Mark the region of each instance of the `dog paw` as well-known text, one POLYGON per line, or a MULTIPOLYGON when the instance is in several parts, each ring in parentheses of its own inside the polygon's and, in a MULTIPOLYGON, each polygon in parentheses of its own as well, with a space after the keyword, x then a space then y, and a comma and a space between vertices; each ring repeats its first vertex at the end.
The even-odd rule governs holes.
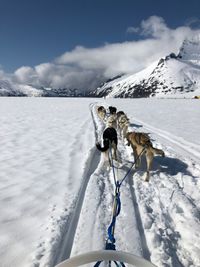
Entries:
POLYGON ((144 176, 144 180, 145 182, 149 182, 150 178, 150 174, 148 173, 147 172, 144 176))

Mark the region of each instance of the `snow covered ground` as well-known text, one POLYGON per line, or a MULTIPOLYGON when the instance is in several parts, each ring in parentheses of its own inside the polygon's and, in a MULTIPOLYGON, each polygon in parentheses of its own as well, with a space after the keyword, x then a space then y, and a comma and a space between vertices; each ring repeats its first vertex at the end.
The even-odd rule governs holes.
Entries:
MULTIPOLYGON (((114 105, 120 110, 124 110, 130 119, 130 130, 144 131, 150 133, 155 147, 162 148, 166 154, 165 158, 155 157, 149 184, 143 178, 145 164, 138 170, 133 170, 127 178, 121 188, 121 196, 122 208, 117 220, 115 237, 117 249, 133 253, 150 260, 159 267, 200 267, 200 249, 199 245, 200 235, 200 134, 200 104, 199 100, 189 99, 103 99, 57 98, 0 98, 0 213, 0 250, 1 266, 29 267, 51 267, 70 256, 93 250, 104 248, 107 230, 111 217, 114 185, 112 171, 104 166, 99 150, 96 150, 95 142, 101 139, 101 135, 105 125, 96 115, 96 105, 114 105)), ((118 149, 123 163, 116 173, 119 179, 125 175, 133 160, 131 151, 120 138, 118 149)))

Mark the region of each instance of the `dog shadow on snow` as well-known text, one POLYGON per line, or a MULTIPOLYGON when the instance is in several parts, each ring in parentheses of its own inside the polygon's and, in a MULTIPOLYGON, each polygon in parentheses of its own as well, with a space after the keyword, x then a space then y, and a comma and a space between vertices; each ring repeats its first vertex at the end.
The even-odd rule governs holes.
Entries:
POLYGON ((134 123, 130 123, 129 125, 130 127, 139 128, 143 127, 143 125, 136 124, 134 123))
POLYGON ((157 157, 159 156, 155 157, 152 166, 152 171, 156 171, 157 170, 168 175, 172 176, 176 175, 181 172, 182 174, 186 175, 193 176, 191 172, 188 169, 188 165, 184 162, 177 158, 173 158, 165 156, 166 157, 157 157))
MULTIPOLYGON (((179 159, 177 158, 166 157, 168 156, 163 157, 155 156, 153 160, 153 162, 152 167, 150 171, 154 173, 161 173, 161 172, 166 174, 172 176, 176 175, 181 172, 182 174, 186 175, 193 176, 191 172, 189 171, 188 170, 188 165, 179 159)), ((136 169, 134 168, 133 167, 134 171, 135 172, 139 171, 146 172, 146 158, 143 156, 141 160, 141 162, 140 167, 136 169)))

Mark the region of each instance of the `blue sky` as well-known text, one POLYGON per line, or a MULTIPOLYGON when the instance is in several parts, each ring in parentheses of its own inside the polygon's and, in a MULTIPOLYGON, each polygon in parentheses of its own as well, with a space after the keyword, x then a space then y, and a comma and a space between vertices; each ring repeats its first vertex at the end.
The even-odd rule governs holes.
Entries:
POLYGON ((137 1, 133 0, 9 0, 0 0, 0 79, 21 84, 31 84, 37 87, 42 86, 60 88, 66 87, 71 88, 89 89, 94 88, 107 79, 120 74, 133 74, 147 67, 156 61, 172 52, 177 54, 184 39, 200 33, 200 0, 194 0, 141 0, 137 1))
POLYGON ((78 45, 90 48, 101 46, 107 43, 116 43, 140 39, 143 38, 136 33, 127 33, 127 27, 138 27, 142 21, 153 15, 159 16, 163 18, 169 27, 174 28, 185 25, 193 19, 197 20, 190 26, 195 28, 198 24, 200 5, 200 0, 194 0, 165 1, 159 0, 140 0, 138 1, 132 0, 51 0, 0 0, 0 64, 5 71, 11 72, 22 66, 27 65, 32 67, 41 63, 51 61, 66 51, 70 51, 78 45))

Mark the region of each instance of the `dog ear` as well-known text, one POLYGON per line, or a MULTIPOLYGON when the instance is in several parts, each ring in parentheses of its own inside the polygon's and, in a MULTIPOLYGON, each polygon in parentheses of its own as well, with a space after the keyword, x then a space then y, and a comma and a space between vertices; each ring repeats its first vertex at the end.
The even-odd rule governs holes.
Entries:
POLYGON ((129 140, 126 141, 128 141, 126 145, 129 146, 131 145, 129 144, 131 144, 129 140))

